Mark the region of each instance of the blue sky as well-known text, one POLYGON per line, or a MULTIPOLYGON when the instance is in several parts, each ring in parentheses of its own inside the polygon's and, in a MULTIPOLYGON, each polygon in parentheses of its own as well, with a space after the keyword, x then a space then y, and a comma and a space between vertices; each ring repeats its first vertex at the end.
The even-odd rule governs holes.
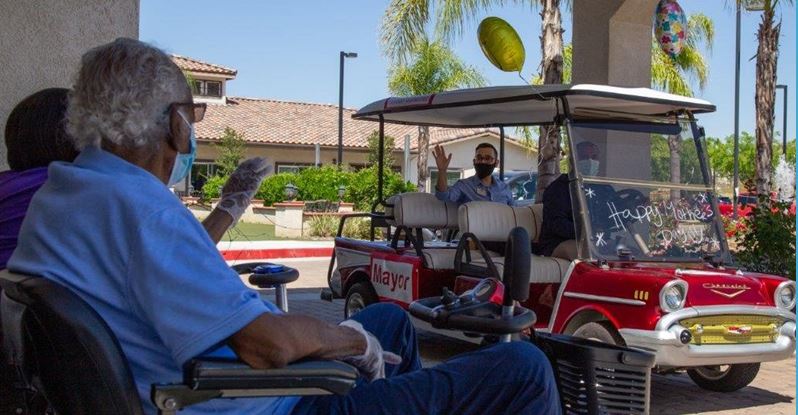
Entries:
MULTIPOLYGON (((344 105, 353 109, 389 95, 387 88, 388 60, 382 55, 379 43, 379 27, 389 0, 305 1, 268 1, 242 0, 223 2, 203 0, 141 0, 140 39, 171 52, 234 68, 239 71, 236 79, 228 84, 228 95, 335 104, 338 100, 338 55, 341 50, 358 52, 358 58, 346 60, 344 105)), ((716 34, 714 46, 709 56, 711 81, 696 95, 717 104, 718 112, 700 117, 710 136, 725 136, 733 133, 735 26, 733 0, 680 0, 687 13, 702 12, 715 22, 716 34)), ((540 58, 539 36, 540 16, 527 6, 514 5, 494 8, 466 25, 463 36, 452 44, 454 50, 465 62, 478 68, 492 85, 517 85, 521 83, 516 74, 503 73, 489 64, 480 51, 476 38, 476 27, 483 17, 494 15, 505 19, 515 27, 525 44, 527 55, 524 73, 527 77, 537 70, 540 58)), ((742 20, 740 130, 754 132, 755 113, 753 101, 754 93, 755 61, 749 59, 756 54, 756 31, 761 15, 755 12, 744 12, 742 20)), ((778 11, 783 21, 778 68, 778 83, 789 86, 788 139, 795 139, 796 53, 795 6, 789 6, 778 11)), ((782 129, 782 98, 780 90, 776 98, 776 132, 782 129)), ((565 40, 570 41, 571 17, 565 12, 565 40)))

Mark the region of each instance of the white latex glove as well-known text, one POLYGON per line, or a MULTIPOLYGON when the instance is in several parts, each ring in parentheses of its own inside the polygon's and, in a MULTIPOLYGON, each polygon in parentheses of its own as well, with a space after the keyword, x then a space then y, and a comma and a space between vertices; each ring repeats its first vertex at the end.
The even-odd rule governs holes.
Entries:
POLYGON ((383 351, 382 347, 378 339, 373 335, 364 329, 362 325, 358 322, 353 320, 345 320, 338 325, 349 327, 363 334, 366 339, 367 345, 365 353, 359 356, 351 356, 343 358, 342 360, 358 368, 361 373, 369 382, 374 380, 385 378, 385 363, 398 364, 402 361, 401 357, 391 352, 383 351))
POLYGON ((223 187, 221 193, 221 198, 217 207, 231 215, 233 219, 233 225, 235 225, 250 204, 252 198, 256 193, 264 177, 271 171, 271 167, 265 158, 256 157, 243 161, 231 175, 223 187))

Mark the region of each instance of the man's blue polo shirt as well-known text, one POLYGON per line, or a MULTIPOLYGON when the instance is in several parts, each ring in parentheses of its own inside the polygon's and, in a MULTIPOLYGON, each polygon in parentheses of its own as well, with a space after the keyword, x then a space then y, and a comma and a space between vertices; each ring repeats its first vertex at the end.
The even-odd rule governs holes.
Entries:
MULTIPOLYGON (((236 273, 229 268, 202 226, 169 190, 152 174, 112 154, 97 148, 86 148, 73 163, 51 163, 48 179, 33 198, 20 232, 18 246, 9 261, 8 268, 13 271, 40 275, 69 287, 101 315, 116 335, 129 362, 146 413, 157 412, 149 397, 152 382, 182 382, 182 365, 190 359, 210 350, 226 349, 225 340, 263 313, 279 311, 276 307, 261 300, 257 293, 247 288, 236 273)), ((217 413, 238 414, 261 414, 288 413, 299 398, 217 400, 191 407, 180 413, 193 414, 217 413)))
POLYGON ((485 186, 479 177, 475 175, 461 180, 459 180, 449 187, 444 192, 436 191, 435 195, 439 200, 453 202, 459 205, 472 201, 490 201, 504 204, 512 206, 514 203, 511 190, 507 184, 500 180, 495 176, 492 177, 492 182, 490 186, 485 186))

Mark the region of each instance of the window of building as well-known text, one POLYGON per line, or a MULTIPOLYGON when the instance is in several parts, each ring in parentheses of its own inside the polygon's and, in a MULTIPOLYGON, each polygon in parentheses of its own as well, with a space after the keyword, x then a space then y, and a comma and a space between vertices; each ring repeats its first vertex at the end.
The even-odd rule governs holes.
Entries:
POLYGON ((199 196, 203 187, 207 180, 209 178, 215 175, 219 168, 220 167, 211 161, 195 161, 192 166, 190 175, 191 195, 194 196, 199 196))
POLYGON ((312 164, 302 164, 276 163, 276 171, 279 175, 279 173, 297 173, 300 171, 313 166, 312 164))
MULTIPOLYGON (((462 172, 459 170, 454 171, 447 171, 447 185, 450 186, 457 182, 461 177, 462 172)), ((430 181, 431 185, 430 188, 434 188, 437 183, 439 172, 436 168, 430 168, 430 181)))
POLYGON ((196 80, 192 80, 192 90, 193 94, 197 96, 208 97, 222 97, 222 82, 218 81, 196 80))

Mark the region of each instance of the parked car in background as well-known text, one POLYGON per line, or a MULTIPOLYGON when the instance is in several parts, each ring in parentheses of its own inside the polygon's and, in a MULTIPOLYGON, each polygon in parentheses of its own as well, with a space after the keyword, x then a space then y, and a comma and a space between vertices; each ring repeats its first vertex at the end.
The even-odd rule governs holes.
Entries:
POLYGON ((535 203, 536 189, 537 185, 538 173, 535 171, 510 171, 505 173, 504 181, 510 188, 512 192, 512 196, 517 206, 527 206, 535 203))

